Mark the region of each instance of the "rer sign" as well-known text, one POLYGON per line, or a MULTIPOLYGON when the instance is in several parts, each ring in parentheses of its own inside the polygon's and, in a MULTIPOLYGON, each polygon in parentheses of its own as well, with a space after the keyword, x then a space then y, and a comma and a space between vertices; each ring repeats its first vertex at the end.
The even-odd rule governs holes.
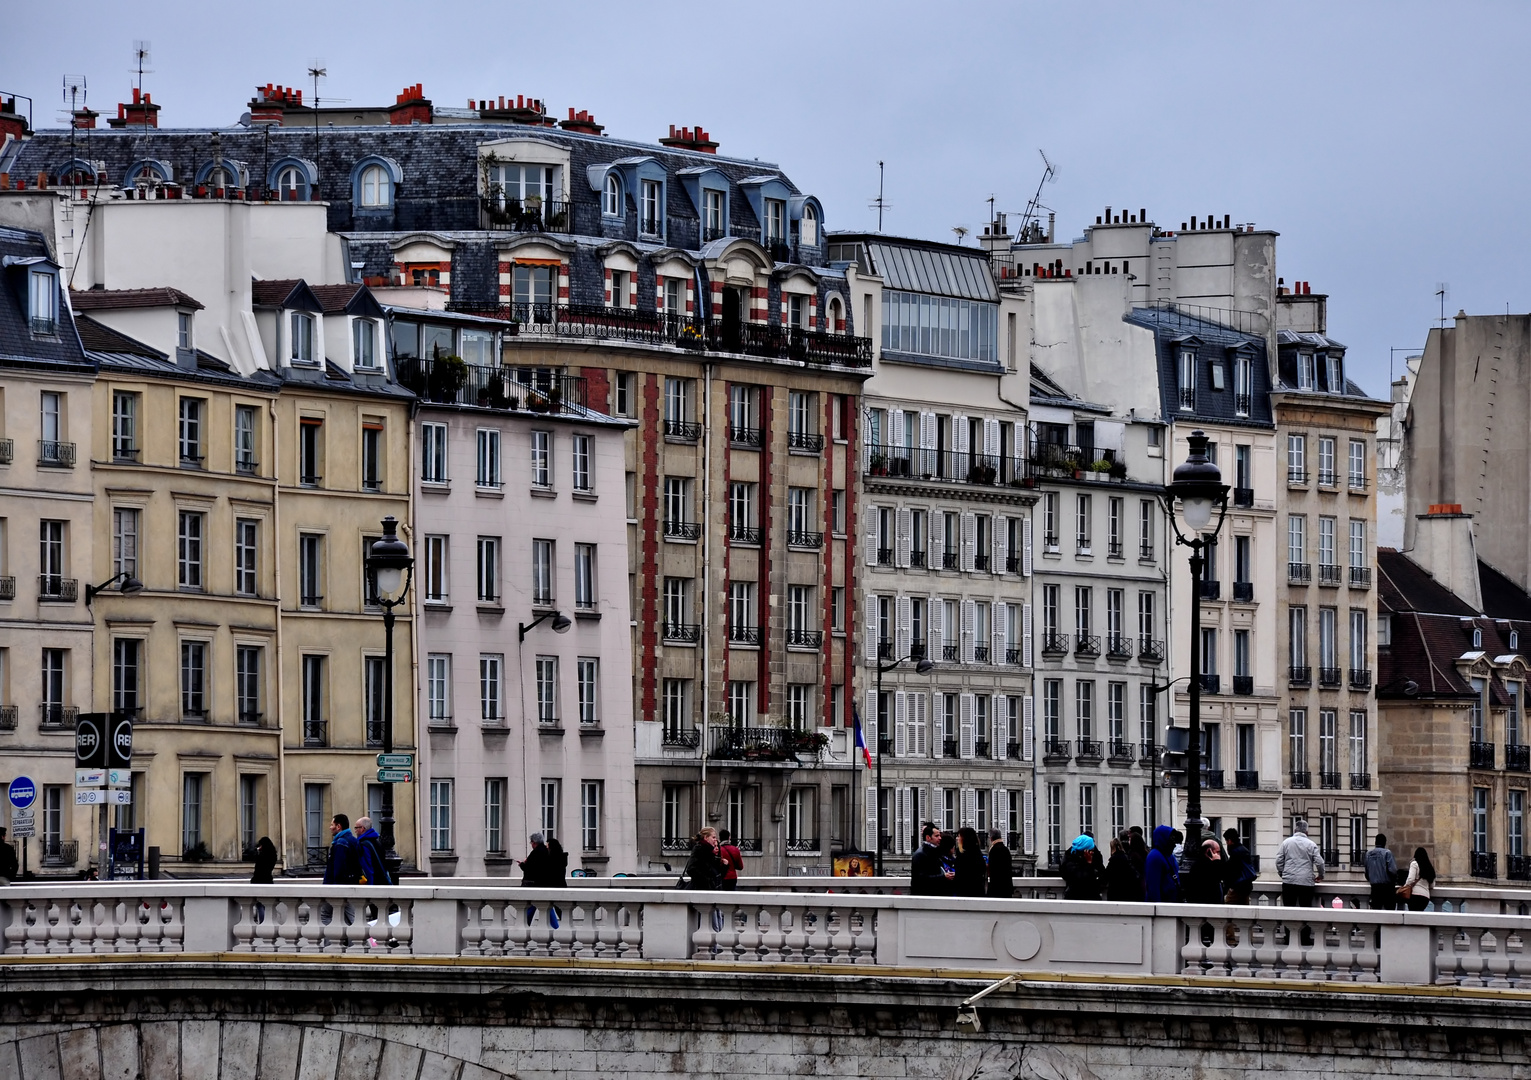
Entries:
POLYGON ((35 784, 29 777, 18 777, 11 781, 8 787, 8 795, 11 805, 17 809, 27 809, 34 803, 37 793, 35 784))

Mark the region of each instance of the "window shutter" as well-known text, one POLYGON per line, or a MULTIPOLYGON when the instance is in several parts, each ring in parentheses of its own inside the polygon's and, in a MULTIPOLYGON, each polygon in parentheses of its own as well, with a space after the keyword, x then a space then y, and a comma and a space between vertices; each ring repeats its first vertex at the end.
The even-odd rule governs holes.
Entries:
POLYGON ((863 414, 863 445, 862 449, 863 465, 863 472, 869 470, 871 455, 876 451, 873 440, 874 438, 872 416, 869 409, 863 414))
POLYGON ((878 834, 878 789, 874 786, 867 786, 866 791, 866 847, 873 852, 880 850, 880 838, 878 834))
POLYGON ((903 411, 891 408, 887 413, 888 431, 887 443, 890 448, 895 450, 904 448, 904 434, 903 411))
POLYGON ((911 510, 901 507, 896 514, 897 536, 895 550, 895 564, 900 567, 906 567, 910 565, 911 542, 911 510))
POLYGON ((961 789, 960 806, 960 819, 959 823, 961 826, 972 827, 976 821, 976 789, 969 787, 961 789))
POLYGON ((865 597, 865 609, 866 613, 863 619, 863 626, 865 659, 870 663, 875 663, 878 659, 878 622, 876 614, 878 598, 870 594, 865 597))
POLYGON ((973 572, 974 566, 976 523, 976 515, 972 513, 963 513, 961 521, 961 545, 960 568, 966 572, 973 572))
POLYGON ((867 708, 862 718, 863 736, 869 752, 875 760, 878 752, 878 746, 876 734, 877 720, 877 693, 875 689, 867 690, 867 708))
POLYGON ((906 855, 910 853, 912 831, 910 822, 912 797, 910 788, 906 786, 896 790, 895 852, 900 855, 906 855))
POLYGON ((927 411, 920 414, 920 423, 921 457, 919 475, 933 475, 936 471, 935 463, 937 436, 936 414, 927 411))
POLYGON ((929 757, 929 751, 926 739, 928 715, 929 695, 922 690, 911 694, 911 714, 910 753, 917 757, 929 757))
POLYGON ((990 718, 990 739, 991 757, 995 760, 1004 760, 1006 756, 1006 744, 1011 737, 1008 713, 1006 709, 1007 701, 1006 695, 997 693, 992 696, 990 718))
POLYGON ((893 660, 900 660, 910 655, 910 625, 911 621, 910 600, 907 596, 899 596, 896 600, 896 622, 893 660))
POLYGON ((997 599, 990 604, 991 616, 991 645, 990 662, 997 665, 1004 663, 1006 659, 1008 612, 1008 606, 997 599))
POLYGON ((1024 853, 1031 854, 1035 852, 1035 788, 1025 790, 1023 795, 1022 810, 1023 821, 1022 826, 1023 837, 1022 837, 1024 853))
POLYGON ((907 754, 907 745, 906 694, 899 690, 895 695, 895 729, 894 752, 895 756, 901 758, 907 754))
POLYGON ((973 601, 964 599, 961 603, 961 622, 960 633, 961 659, 963 663, 974 663, 976 609, 973 601))
POLYGON ((1004 542, 1004 530, 1001 526, 1004 519, 997 517, 991 517, 990 528, 990 541, 989 562, 990 573, 1001 574, 1005 571, 1004 542))
MULTIPOLYGON (((991 790, 990 811, 990 827, 999 829, 1003 835, 1008 829, 1008 814, 1007 793, 1004 789, 995 787, 991 790)), ((987 836, 980 838, 987 845, 987 836)))
POLYGON ((1020 736, 1021 761, 1034 761, 1035 726, 1034 707, 1034 698, 1029 694, 1022 699, 1022 728, 1020 736))
POLYGON ((1022 640, 1021 644, 1022 654, 1021 660, 1023 665, 1028 668, 1033 667, 1033 620, 1032 605, 1028 603, 1022 603, 1022 640))
POLYGON ((923 828, 924 823, 930 820, 930 806, 929 789, 925 787, 913 788, 913 794, 917 796, 918 808, 914 832, 917 836, 923 828))
POLYGON ((992 569, 996 573, 1003 573, 1008 571, 1010 558, 1013 554, 1010 547, 1010 531, 1009 524, 1012 519, 1005 518, 997 519, 994 533, 996 548, 996 555, 992 569))
POLYGON ((1022 560, 1021 567, 1023 576, 1030 577, 1032 573, 1032 518, 1028 516, 1022 519, 1022 560))
POLYGON ((996 465, 1000 447, 1000 422, 996 419, 985 419, 984 424, 984 454, 992 460, 996 465))
POLYGON ((939 598, 934 597, 929 600, 928 609, 930 620, 930 629, 927 655, 934 661, 942 660, 942 648, 944 636, 945 603, 939 598))
POLYGON ((879 526, 880 515, 876 506, 868 506, 864 514, 859 517, 864 532, 864 555, 868 567, 877 566, 878 549, 881 545, 881 540, 879 526))
POLYGON ((974 741, 974 695, 970 693, 962 693, 959 699, 959 756, 964 759, 971 759, 975 756, 974 741))
MULTIPOLYGON (((951 420, 952 448, 956 455, 965 455, 970 451, 969 440, 969 431, 966 417, 954 415, 951 420)), ((965 479, 965 462, 959 461, 953 471, 961 474, 965 479)))

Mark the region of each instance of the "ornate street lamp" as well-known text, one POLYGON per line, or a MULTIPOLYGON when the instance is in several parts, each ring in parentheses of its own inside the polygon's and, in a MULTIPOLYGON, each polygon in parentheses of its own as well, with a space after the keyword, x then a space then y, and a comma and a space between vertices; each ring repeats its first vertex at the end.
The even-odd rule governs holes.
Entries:
POLYGON ((1188 436, 1189 454, 1187 460, 1175 468, 1172 482, 1166 486, 1163 497, 1177 544, 1191 547, 1190 564, 1192 589, 1187 770, 1187 814, 1184 852, 1194 853, 1201 843, 1201 736, 1200 703, 1202 684, 1201 626, 1200 621, 1201 583, 1205 562, 1205 549, 1213 544, 1226 516, 1229 487, 1222 483, 1220 469, 1208 456, 1209 440, 1204 431, 1197 429, 1188 436), (1176 521, 1175 503, 1178 498, 1188 536, 1176 521), (1214 510, 1218 511, 1217 523, 1207 532, 1214 510))
MULTIPOLYGON (((385 632, 385 689, 383 697, 383 754, 393 753, 393 714, 394 680, 393 639, 396 608, 405 602, 412 579, 413 559, 408 546, 397 537, 397 520, 391 514, 382 520, 383 536, 371 544, 365 563, 375 591, 370 599, 382 607, 385 632)), ((398 881, 401 859, 395 850, 394 785, 389 782, 383 784, 380 837, 386 865, 394 881, 398 881)))
MULTIPOLYGON (((881 818, 882 768, 884 735, 883 724, 878 722, 876 736, 877 747, 876 766, 876 797, 879 805, 873 809, 874 818, 878 822, 877 835, 874 839, 876 873, 879 878, 883 875, 883 847, 881 831, 881 818)), ((885 662, 879 659, 876 684, 876 706, 880 711, 882 703, 883 674, 895 669, 908 660, 915 658, 911 656, 885 662)), ((921 657, 916 661, 915 672, 920 675, 927 675, 935 665, 927 658, 921 657)))

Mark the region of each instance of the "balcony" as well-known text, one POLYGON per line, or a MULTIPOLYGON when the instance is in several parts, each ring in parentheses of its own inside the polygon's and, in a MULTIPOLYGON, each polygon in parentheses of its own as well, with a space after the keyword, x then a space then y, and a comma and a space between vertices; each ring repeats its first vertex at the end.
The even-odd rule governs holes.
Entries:
POLYGON ((663 641, 667 644, 684 644, 695 645, 699 643, 701 634, 701 624, 677 622, 667 622, 662 623, 663 641))
POLYGON ((0 706, 0 731, 13 731, 17 729, 19 708, 15 705, 0 706))
POLYGON ((974 570, 980 572, 988 572, 990 569, 990 556, 985 553, 975 553, 973 557, 974 570))
POLYGON ((662 748, 673 749, 694 750, 700 745, 700 730, 690 726, 666 724, 662 729, 661 738, 662 748))
POLYGON ((954 738, 943 738, 942 743, 942 754, 943 758, 954 759, 958 758, 958 740, 954 738))
POLYGON ((894 549, 891 547, 878 547, 876 550, 876 565, 881 566, 894 566, 894 549))
POLYGON ((1132 638, 1120 635, 1108 635, 1107 640, 1107 654, 1109 659, 1118 660, 1130 660, 1135 654, 1135 643, 1132 638))
POLYGON ((1021 760, 1021 743, 1015 740, 1011 740, 1006 742, 1005 755, 1006 759, 1013 760, 1021 760))
POLYGON ((1288 576, 1289 584, 1306 585, 1311 582, 1311 565, 1304 562, 1288 562, 1288 576))
POLYGON ((497 185, 490 185, 490 193, 480 199, 485 228, 493 231, 566 233, 571 231, 572 205, 560 200, 544 200, 534 196, 523 200, 506 197, 502 190, 497 190, 497 185))
POLYGON ((1033 472, 1030 462, 1023 457, 1005 457, 974 452, 869 443, 865 451, 864 466, 868 476, 919 480, 941 483, 958 483, 989 487, 1000 486, 1033 487, 1033 472))
POLYGON ((679 521, 666 519, 663 524, 663 531, 665 539, 669 540, 689 542, 695 542, 699 540, 702 526, 699 522, 679 521))
POLYGON ((1507 879, 1517 881, 1531 880, 1531 860, 1525 856, 1507 855, 1505 873, 1507 879))
POLYGON ((824 631, 788 628, 786 632, 786 644, 789 649, 800 650, 818 650, 822 648, 824 631))
POLYGON ((943 644, 941 647, 941 656, 940 658, 942 662, 959 662, 960 658, 959 647, 954 644, 943 644))
POLYGON ((806 454, 821 454, 824 446, 824 438, 822 434, 793 431, 787 432, 787 445, 790 452, 806 454))
POLYGON ((789 837, 786 841, 786 850, 788 854, 805 854, 817 853, 821 851, 820 840, 816 837, 789 837))
POLYGON ((823 744, 821 732, 799 732, 789 728, 765 727, 721 726, 710 729, 711 743, 709 757, 716 760, 774 762, 792 764, 799 763, 799 753, 816 757, 823 744))
POLYGON ((1202 789, 1207 790, 1224 790, 1224 771, 1219 769, 1204 769, 1202 771, 1202 789))
POLYGON ((1240 582, 1236 581, 1233 585, 1232 598, 1234 602, 1245 603, 1254 603, 1253 583, 1248 581, 1240 582))
POLYGON ((1348 478, 1348 487, 1351 492, 1356 493, 1365 493, 1368 486, 1368 478, 1363 474, 1350 474, 1348 478))
POLYGON ((1215 579, 1203 579, 1198 582, 1198 595, 1201 600, 1215 601, 1220 599, 1220 582, 1215 579))
POLYGON ((986 664, 990 663, 990 646, 986 645, 975 645, 974 650, 973 663, 986 664))
POLYGON ((302 738, 304 747, 323 747, 328 745, 328 728, 327 721, 304 720, 302 724, 302 738))
POLYGON ((959 569, 959 558, 957 552, 948 551, 942 552, 941 565, 941 569, 946 570, 955 570, 959 569))
POLYGON ((76 450, 75 443, 58 441, 40 440, 38 444, 38 465, 49 467, 71 468, 75 465, 76 457, 76 450))
POLYGON ((1289 467, 1288 472, 1287 481, 1289 485, 1298 486, 1305 486, 1308 482, 1308 474, 1305 469, 1289 467))
POLYGON ((1312 669, 1308 666, 1300 666, 1294 665, 1289 668, 1289 686, 1295 688, 1303 688, 1312 686, 1312 669))
POLYGON ((1312 785, 1312 777, 1310 772, 1306 770, 1294 770, 1290 772, 1290 787, 1296 789, 1311 789, 1312 785))
POLYGON ((740 545, 760 547, 763 542, 764 530, 758 527, 739 525, 729 525, 729 539, 731 543, 740 545))
POLYGON ((1507 743, 1504 749, 1505 762, 1504 767, 1507 771, 1522 772, 1520 773, 1531 772, 1531 748, 1524 744, 1512 743, 1507 743))
POLYGON ((661 854, 689 854, 693 847, 693 838, 688 836, 679 837, 661 837, 661 854))
POLYGON ((974 757, 982 759, 991 759, 991 745, 989 739, 975 739, 974 746, 974 757))
POLYGON ((1337 587, 1342 583, 1341 567, 1336 564, 1319 564, 1319 585, 1337 587))
POLYGON ((823 533, 819 532, 799 530, 787 530, 787 545, 792 548, 819 550, 823 543, 823 533))
POLYGON ((1341 774, 1336 771, 1321 771, 1319 775, 1320 783, 1320 788, 1324 790, 1340 790, 1342 786, 1341 783, 1341 774))
POLYGON ((1081 765, 1098 765, 1104 758, 1104 746, 1102 741, 1086 738, 1079 738, 1077 742, 1076 762, 1081 765))
POLYGON ((1342 682, 1342 670, 1338 667, 1319 667, 1318 672, 1318 679, 1320 687, 1339 687, 1342 682))
POLYGON ((71 603, 77 601, 78 591, 77 579, 51 575, 40 575, 38 581, 39 601, 71 603))
POLYGON ((1232 677, 1232 691, 1233 695, 1246 696, 1252 695, 1253 691, 1253 681, 1252 676, 1242 675, 1236 675, 1232 677))
POLYGON ((1349 773, 1349 785, 1351 790, 1360 791, 1366 791, 1371 790, 1371 777, 1370 773, 1349 773))
POLYGON ((1161 747, 1151 740, 1143 740, 1138 745, 1138 759, 1141 767, 1145 769, 1152 769, 1157 768, 1161 747))
POLYGON ((1076 656, 1089 658, 1098 657, 1101 651, 1101 639, 1099 635, 1080 634, 1076 635, 1074 652, 1076 656))
POLYGON ((924 569, 928 567, 928 553, 924 550, 920 549, 910 550, 909 561, 910 568, 924 569))
POLYGON ((14 442, 11 438, 0 439, 0 465, 8 465, 12 463, 14 459, 14 442))
POLYGON ((927 646, 925 642, 921 641, 915 641, 910 644, 908 657, 911 661, 918 661, 924 659, 927 651, 927 646))
POLYGON ((1181 411, 1191 412, 1195 410, 1195 391, 1193 387, 1183 387, 1179 389, 1178 396, 1179 407, 1181 411))
POLYGON ((1140 636, 1138 644, 1138 657, 1141 662, 1147 664, 1158 664, 1163 663, 1165 655, 1163 641, 1140 636))
POLYGON ((1043 764, 1064 764, 1071 760, 1072 754, 1072 747, 1068 741, 1050 737, 1044 739, 1042 749, 1043 764))
POLYGON ((1258 791, 1260 786, 1258 770, 1235 770, 1235 789, 1242 791, 1258 791))
POLYGON ((1372 684, 1372 672, 1368 669, 1352 669, 1348 672, 1350 689, 1364 691, 1370 689, 1372 684))
POLYGON ((729 425, 729 440, 732 446, 753 449, 761 449, 764 444, 764 434, 763 429, 756 427, 729 425))
POLYGON ((1112 539, 1108 541, 1107 550, 1107 557, 1113 559, 1120 559, 1124 557, 1124 547, 1120 540, 1116 539, 1112 539))
POLYGON ((700 441, 703 428, 702 424, 696 422, 675 420, 664 420, 664 436, 667 440, 694 444, 700 441))
POLYGON ((1497 878, 1497 856, 1495 852, 1473 851, 1470 853, 1471 875, 1475 877, 1491 879, 1497 878))
POLYGON ((587 403, 586 380, 582 377, 485 365, 471 365, 449 359, 421 359, 402 356, 397 362, 398 381, 425 402, 441 405, 453 405, 513 413, 523 411, 539 414, 572 413, 587 403))
POLYGON ((1108 744, 1108 763, 1113 766, 1120 767, 1129 767, 1134 759, 1134 747, 1132 743, 1119 740, 1111 740, 1108 744))
POLYGON ((1495 769, 1496 748, 1495 743, 1472 741, 1469 748, 1469 767, 1477 769, 1495 769))
POLYGON ((78 840, 65 840, 55 837, 44 837, 39 845, 41 864, 47 867, 74 867, 78 861, 78 840))
POLYGON ((1140 561, 1151 562, 1155 560, 1155 547, 1150 543, 1140 543, 1140 561))
POLYGON ((41 729, 56 731, 74 729, 78 718, 79 711, 78 707, 48 703, 39 705, 39 721, 41 729))
POLYGON ((0 601, 13 601, 15 598, 15 577, 10 575, 0 576, 0 601))
POLYGON ((1200 676, 1201 680, 1202 692, 1209 694, 1217 694, 1221 693, 1220 686, 1220 676, 1215 673, 1204 673, 1200 676))
POLYGON ((728 630, 729 645, 755 648, 759 648, 764 638, 763 628, 757 625, 739 625, 730 623, 728 630))
POLYGON ((1249 415, 1251 406, 1251 395, 1247 393, 1235 393, 1234 398, 1235 415, 1242 417, 1246 417, 1249 415))
POLYGON ((1254 493, 1252 488, 1242 487, 1235 487, 1233 490, 1233 505, 1237 508, 1252 508, 1253 504, 1253 497, 1254 493))
POLYGON ((1366 566, 1350 566, 1349 571, 1349 584, 1351 588, 1364 589, 1371 587, 1372 577, 1371 568, 1366 566))
POLYGON ((1053 632, 1043 631, 1041 643, 1041 651, 1044 656, 1061 656, 1067 654, 1069 650, 1069 635, 1053 632))
POLYGON ((1338 868, 1340 865, 1340 855, 1338 849, 1328 848, 1321 848, 1321 857, 1326 868, 1338 868))
POLYGON ((1005 652, 1004 663, 1011 665, 1025 666, 1024 651, 1021 647, 1011 646, 1006 648, 1005 652))

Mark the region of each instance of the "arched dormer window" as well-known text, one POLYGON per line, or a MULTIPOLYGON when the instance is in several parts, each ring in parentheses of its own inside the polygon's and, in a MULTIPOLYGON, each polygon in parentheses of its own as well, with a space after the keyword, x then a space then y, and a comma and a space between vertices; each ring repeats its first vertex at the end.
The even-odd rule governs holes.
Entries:
POLYGON ((800 243, 804 246, 817 247, 819 232, 818 227, 817 212, 811 204, 805 204, 803 208, 800 227, 800 243))
POLYGON ((838 297, 831 297, 828 303, 824 331, 831 333, 844 333, 843 308, 842 303, 838 297))
POLYGON ((123 188, 133 188, 140 185, 155 186, 171 182, 172 178, 168 167, 161 162, 152 160, 145 160, 134 163, 128 170, 124 177, 123 188))
POLYGON ((1472 631, 1472 647, 1475 649, 1482 649, 1482 632, 1480 628, 1474 627, 1472 631))
POLYGON ((352 172, 352 201, 355 208, 375 210, 387 209, 393 206, 402 173, 398 165, 389 159, 373 156, 359 161, 352 172))
POLYGON ((313 198, 317 184, 317 169, 312 162, 294 158, 285 158, 274 163, 268 176, 268 186, 272 194, 282 201, 307 201, 313 198))
POLYGON ((610 217, 623 217, 623 197, 621 177, 613 170, 606 175, 603 188, 602 209, 603 215, 610 217))
POLYGON ((73 159, 56 171, 58 185, 62 187, 72 187, 94 185, 97 180, 96 170, 92 163, 79 159, 73 159))

